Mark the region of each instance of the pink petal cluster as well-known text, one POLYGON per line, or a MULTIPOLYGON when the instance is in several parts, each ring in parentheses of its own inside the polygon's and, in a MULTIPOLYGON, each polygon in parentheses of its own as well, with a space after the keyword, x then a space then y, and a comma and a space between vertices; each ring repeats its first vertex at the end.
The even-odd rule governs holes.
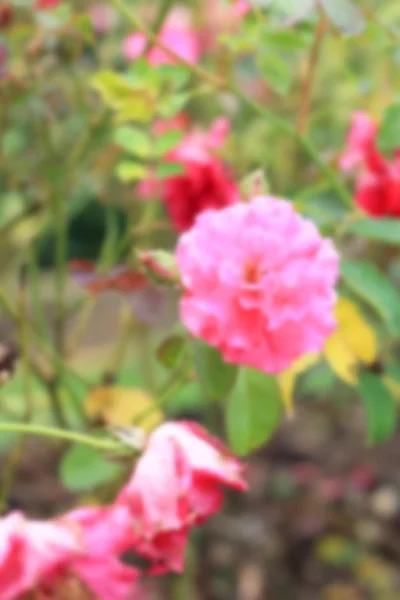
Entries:
POLYGON ((241 464, 225 447, 198 425, 186 422, 170 422, 159 427, 149 439, 147 450, 140 459, 130 481, 122 491, 117 501, 130 508, 137 538, 137 550, 155 563, 155 569, 159 572, 166 570, 181 571, 183 567, 184 551, 190 529, 219 510, 223 500, 222 485, 241 490, 246 488, 241 464))
POLYGON ((241 463, 216 440, 195 424, 171 422, 160 426, 149 439, 147 448, 138 462, 131 479, 113 504, 107 507, 87 507, 70 512, 52 521, 30 521, 18 512, 0 519, 0 600, 19 600, 31 591, 42 600, 55 600, 59 598, 95 598, 99 600, 126 600, 136 593, 139 571, 123 562, 120 557, 131 551, 150 560, 154 573, 169 570, 182 571, 184 553, 190 528, 218 510, 223 500, 222 486, 243 490, 245 486, 241 463))
POLYGON ((343 171, 348 171, 359 167, 360 171, 356 183, 355 200, 358 206, 365 212, 374 217, 382 217, 386 216, 400 218, 400 148, 394 152, 391 161, 382 155, 377 146, 376 141, 378 126, 366 113, 356 112, 353 117, 347 140, 347 147, 341 156, 339 164, 343 171))
MULTIPOLYGON (((192 64, 198 63, 200 56, 199 42, 197 34, 191 23, 190 13, 184 7, 176 7, 170 13, 164 23, 159 34, 159 41, 166 47, 183 59, 192 64)), ((143 54, 147 44, 147 38, 141 33, 135 33, 126 37, 123 44, 123 52, 126 59, 130 61, 135 60, 143 54)), ((147 58, 150 64, 155 66, 166 64, 173 64, 175 59, 155 44, 148 54, 147 58)))
POLYGON ((72 530, 61 523, 46 523, 38 521, 28 521, 21 513, 13 513, 0 520, 0 599, 5 600, 13 600, 32 588, 36 583, 49 577, 74 554, 78 554, 80 550, 79 541, 72 530))
POLYGON ((70 513, 57 520, 47 522, 29 521, 17 512, 0 520, 0 596, 2 600, 13 600, 30 591, 41 592, 43 599, 51 600, 59 597, 58 592, 69 588, 87 590, 100 600, 125 600, 133 589, 138 576, 138 571, 119 562, 118 556, 126 547, 126 537, 128 518, 128 512, 122 507, 113 507, 108 509, 98 508, 87 508, 70 513))
POLYGON ((247 365, 269 373, 277 373, 285 369, 302 354, 321 350, 326 339, 335 327, 333 312, 336 297, 334 288, 338 275, 338 256, 331 241, 321 238, 316 226, 296 213, 290 202, 272 197, 259 196, 246 203, 240 203, 219 211, 209 210, 200 215, 191 230, 182 235, 177 247, 176 256, 184 290, 180 308, 182 321, 193 335, 218 348, 227 362, 247 365))
MULTIPOLYGON (((184 173, 168 177, 161 182, 154 179, 149 179, 142 182, 138 189, 139 195, 144 198, 160 194, 164 202, 168 214, 176 230, 182 232, 190 228, 193 224, 198 214, 207 209, 219 209, 233 204, 239 201, 239 190, 224 162, 216 155, 216 151, 220 148, 225 141, 230 131, 230 122, 223 117, 215 120, 207 131, 195 128, 189 128, 181 142, 166 156, 164 160, 182 164, 184 173)), ((165 130, 163 123, 157 123, 155 130, 155 134, 162 134, 165 130)))

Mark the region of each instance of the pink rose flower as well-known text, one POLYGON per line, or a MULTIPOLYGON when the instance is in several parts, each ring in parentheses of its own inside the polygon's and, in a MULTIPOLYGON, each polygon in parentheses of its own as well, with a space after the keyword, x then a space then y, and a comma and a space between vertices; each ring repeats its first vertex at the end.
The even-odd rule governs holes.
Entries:
POLYGON ((260 196, 245 204, 240 203, 219 211, 211 210, 199 215, 192 229, 182 235, 177 247, 176 256, 181 275, 184 292, 180 307, 182 321, 191 333, 217 348, 227 362, 250 366, 269 373, 277 373, 287 368, 301 355, 321 350, 326 339, 335 327, 333 312, 336 297, 334 288, 338 275, 338 256, 331 241, 321 238, 316 226, 296 213, 289 202, 272 197, 260 196))
POLYGON ((239 461, 217 440, 196 424, 187 422, 169 422, 159 427, 150 437, 147 448, 138 462, 131 479, 118 497, 117 502, 129 507, 134 524, 133 529, 137 536, 136 551, 146 556, 156 564, 155 570, 161 572, 165 570, 181 571, 183 567, 183 556, 190 528, 199 523, 219 509, 223 500, 222 486, 243 490, 247 487, 243 478, 243 468, 239 461))
MULTIPOLYGON (((190 14, 184 7, 177 7, 168 16, 159 34, 159 41, 165 46, 190 63, 193 64, 198 63, 200 56, 199 44, 197 35, 191 24, 191 19, 190 14)), ((132 61, 136 59, 143 54, 147 44, 147 38, 141 33, 134 33, 126 37, 123 44, 123 52, 126 59, 132 61)), ((172 64, 176 61, 166 53, 160 47, 154 46, 150 51, 147 58, 150 64, 155 66, 165 64, 172 64)))

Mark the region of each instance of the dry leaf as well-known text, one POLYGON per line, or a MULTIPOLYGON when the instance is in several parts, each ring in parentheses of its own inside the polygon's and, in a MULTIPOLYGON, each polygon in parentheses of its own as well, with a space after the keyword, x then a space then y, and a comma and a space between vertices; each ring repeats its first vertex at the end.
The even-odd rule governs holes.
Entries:
POLYGON ((143 390, 135 388, 127 388, 115 386, 101 386, 93 390, 88 396, 85 401, 84 408, 87 415, 90 419, 94 419, 101 418, 107 425, 118 426, 125 426, 136 424, 144 430, 148 432, 152 430, 164 420, 164 415, 154 400, 148 393, 143 390))

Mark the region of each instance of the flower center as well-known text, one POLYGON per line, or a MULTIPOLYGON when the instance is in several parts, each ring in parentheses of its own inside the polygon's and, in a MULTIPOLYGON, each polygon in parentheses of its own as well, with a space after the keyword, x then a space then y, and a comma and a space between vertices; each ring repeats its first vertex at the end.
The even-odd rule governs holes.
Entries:
POLYGON ((259 283, 261 277, 261 273, 259 265, 256 261, 251 261, 253 262, 246 263, 243 270, 243 278, 246 283, 251 284, 255 284, 259 283))

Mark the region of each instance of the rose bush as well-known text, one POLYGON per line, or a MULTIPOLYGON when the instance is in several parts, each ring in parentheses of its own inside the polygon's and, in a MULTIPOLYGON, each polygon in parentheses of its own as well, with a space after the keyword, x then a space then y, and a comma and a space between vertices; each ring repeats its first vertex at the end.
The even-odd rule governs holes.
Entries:
POLYGON ((0 237, 4 290, 0 291, 1 308, 14 329, 1 351, 0 434, 5 463, 0 488, 0 600, 126 600, 143 597, 143 577, 183 572, 192 532, 220 510, 228 490, 243 493, 248 487, 245 457, 271 440, 287 414, 295 417, 295 399, 303 382, 316 381, 329 401, 347 386, 344 396, 363 401, 368 441, 377 443, 390 437, 396 428, 399 369, 400 304, 398 247, 400 243, 400 107, 395 97, 398 58, 388 59, 385 107, 378 111, 372 98, 360 98, 359 87, 338 63, 356 69, 364 90, 372 90, 380 73, 375 53, 395 49, 395 31, 378 16, 348 0, 335 7, 327 1, 299 3, 215 0, 184 5, 167 0, 154 3, 119 1, 76 3, 60 0, 41 0, 17 3, 0 2, 0 92, 1 96, 0 237), (27 436, 54 439, 48 453, 60 452, 59 478, 71 494, 68 507, 56 505, 44 518, 33 518, 12 506, 12 492, 27 436), (106 356, 85 361, 86 333, 91 323, 96 336, 107 330, 106 356), (368 69, 359 66, 341 34, 360 39, 368 69), (318 68, 326 46, 338 60, 318 68), (8 395, 15 384, 17 400, 9 411, 8 395))

